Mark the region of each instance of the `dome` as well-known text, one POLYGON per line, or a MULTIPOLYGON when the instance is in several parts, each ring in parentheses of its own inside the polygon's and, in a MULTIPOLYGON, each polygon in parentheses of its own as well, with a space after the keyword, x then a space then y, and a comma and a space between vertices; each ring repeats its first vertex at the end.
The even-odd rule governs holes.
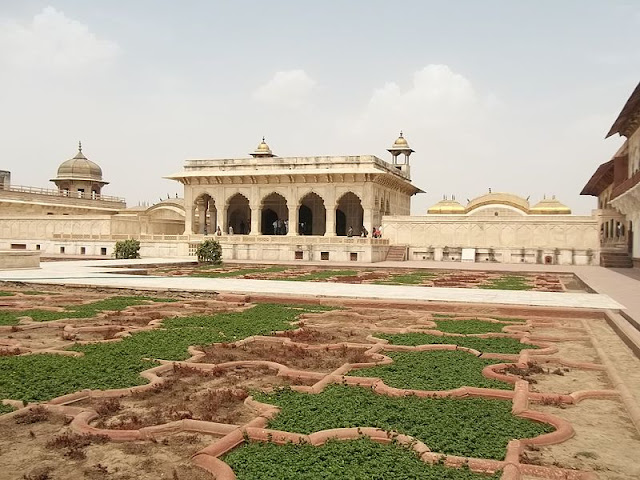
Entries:
POLYGON ((465 214, 465 208, 458 202, 453 198, 449 200, 445 198, 432 206, 427 210, 427 214, 465 214))
POLYGON ((265 139, 263 136, 261 143, 256 147, 255 151, 250 154, 251 156, 256 157, 272 157, 274 156, 271 149, 265 141, 265 139))
POLYGON ((499 192, 489 193, 471 200, 467 205, 466 209, 469 212, 478 208, 486 206, 498 206, 502 205, 512 207, 525 213, 529 213, 529 204, 528 200, 514 194, 499 192))
POLYGON ((530 209, 530 214, 571 214, 571 209, 565 205, 560 202, 554 196, 550 199, 544 198, 530 209))
POLYGON ((394 158, 401 154, 403 154, 408 157, 411 153, 415 152, 410 147, 406 139, 403 135, 403 133, 401 130, 399 137, 395 141, 391 147, 387 151, 391 153, 394 158))
POLYGON ((393 146, 396 147, 408 147, 408 143, 406 139, 403 136, 401 131, 400 135, 394 143, 393 146))
POLYGON ((57 170, 57 176, 55 180, 89 180, 103 183, 102 180, 102 171, 99 165, 86 158, 82 151, 82 147, 80 143, 78 153, 72 158, 62 163, 57 170))

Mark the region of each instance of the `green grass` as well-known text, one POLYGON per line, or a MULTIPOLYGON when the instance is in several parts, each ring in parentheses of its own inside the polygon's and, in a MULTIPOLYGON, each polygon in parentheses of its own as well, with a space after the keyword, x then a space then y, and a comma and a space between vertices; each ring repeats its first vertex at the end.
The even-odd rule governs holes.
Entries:
POLYGON ((195 272, 190 276, 213 278, 228 278, 239 277, 244 275, 260 273, 278 273, 286 270, 290 267, 278 266, 269 267, 247 268, 229 271, 217 271, 195 272))
POLYGON ((388 277, 388 279, 375 282, 376 284, 397 285, 418 285, 423 284, 424 280, 428 280, 433 278, 437 275, 433 273, 423 272, 411 272, 413 273, 397 274, 393 274, 388 277))
POLYGON ((9 413, 15 410, 15 408, 9 405, 5 405, 0 403, 0 415, 7 413, 9 413))
POLYGON ((15 294, 15 292, 5 291, 0 291, 0 297, 7 296, 14 296, 15 294))
POLYGON ((298 276, 292 276, 286 279, 288 280, 295 281, 304 281, 325 280, 333 277, 348 276, 354 276, 358 274, 358 271, 354 270, 319 270, 314 272, 309 273, 298 276))
POLYGON ((477 357, 467 352, 461 351, 424 351, 420 352, 383 352, 394 360, 392 364, 354 370, 350 371, 348 375, 366 377, 379 377, 390 387, 419 390, 449 390, 465 386, 501 389, 513 389, 510 384, 484 377, 481 372, 485 366, 503 362, 499 360, 491 360, 477 357))
POLYGON ((504 324, 489 322, 476 319, 471 320, 436 320, 437 330, 448 333, 471 334, 475 334, 495 332, 501 332, 506 325, 504 324))
POLYGON ((527 278, 520 276, 505 275, 495 279, 488 280, 487 283, 478 285, 478 288, 485 289, 512 290, 532 290, 533 287, 527 278))
POLYGON ((130 306, 141 305, 147 301, 160 302, 174 302, 174 299, 149 297, 143 296, 134 297, 130 296, 117 296, 86 304, 70 305, 64 306, 65 311, 51 311, 39 309, 31 309, 19 311, 0 311, 0 325, 17 325, 19 317, 28 316, 34 321, 40 322, 57 320, 65 318, 91 318, 104 311, 120 311, 130 306))
POLYGON ((244 445, 228 453, 223 459, 234 471, 239 480, 372 480, 392 479, 399 480, 497 480, 501 477, 499 472, 491 476, 472 472, 467 468, 455 469, 436 464, 432 465, 422 462, 414 452, 405 447, 395 444, 384 445, 374 442, 366 436, 359 439, 343 441, 331 440, 321 446, 290 444, 280 445, 256 442, 244 445))
POLYGON ((188 358, 187 346, 202 345, 223 341, 231 341, 259 334, 269 334, 274 331, 294 328, 291 324, 300 313, 318 311, 328 307, 301 307, 273 304, 260 304, 241 312, 169 319, 164 321, 165 328, 137 333, 118 342, 75 345, 70 349, 84 353, 84 357, 71 357, 49 354, 0 357, 0 398, 7 398, 30 401, 41 401, 84 389, 106 389, 121 388, 148 383, 145 379, 139 376, 140 372, 151 367, 153 363, 143 358, 154 358, 170 360, 183 360, 188 358))
POLYGON ((524 349, 534 349, 539 347, 520 343, 519 339, 509 338, 486 338, 458 336, 438 336, 429 334, 421 333, 391 334, 376 333, 375 337, 386 339, 392 344, 414 346, 428 344, 451 344, 474 349, 481 352, 494 353, 517 354, 524 349))
POLYGON ((504 459, 507 443, 512 439, 534 437, 554 430, 552 426, 513 416, 511 412, 511 402, 476 398, 460 399, 446 398, 390 397, 376 394, 369 389, 332 384, 319 394, 304 394, 285 388, 269 394, 259 393, 254 396, 257 400, 279 406, 282 411, 268 423, 269 428, 305 434, 327 429, 370 426, 409 435, 425 443, 432 451, 455 455, 495 459, 504 459))

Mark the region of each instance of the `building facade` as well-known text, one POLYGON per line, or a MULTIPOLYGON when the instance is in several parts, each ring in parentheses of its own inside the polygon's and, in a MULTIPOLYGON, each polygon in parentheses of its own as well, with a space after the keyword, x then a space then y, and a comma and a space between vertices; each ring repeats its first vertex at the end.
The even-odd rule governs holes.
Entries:
POLYGON ((561 264, 590 265, 599 262, 598 222, 593 216, 572 215, 570 209, 555 198, 545 198, 531 207, 528 200, 513 194, 491 192, 471 200, 464 206, 452 198, 446 198, 429 208, 425 216, 392 216, 383 218, 383 234, 394 245, 406 245, 408 258, 414 260, 461 261, 463 249, 467 248, 474 262, 561 264))
POLYGON ((599 166, 582 190, 581 194, 598 197, 598 209, 595 213, 599 218, 601 245, 605 262, 610 258, 611 266, 633 266, 640 267, 640 189, 640 82, 624 106, 608 133, 606 138, 618 134, 626 140, 610 161, 599 166))

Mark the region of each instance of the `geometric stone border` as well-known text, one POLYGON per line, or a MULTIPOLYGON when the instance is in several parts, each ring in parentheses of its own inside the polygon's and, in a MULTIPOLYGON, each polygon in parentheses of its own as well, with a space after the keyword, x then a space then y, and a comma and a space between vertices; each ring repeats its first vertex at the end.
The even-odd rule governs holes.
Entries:
MULTIPOLYGON (((393 440, 410 447, 426 462, 442 461, 452 467, 468 464, 472 470, 480 472, 503 471, 502 480, 518 480, 522 474, 549 479, 562 478, 580 480, 590 480, 596 478, 594 473, 551 467, 523 464, 518 460, 525 445, 547 445, 562 442, 573 436, 573 430, 569 422, 549 414, 529 410, 529 404, 549 401, 571 404, 577 403, 586 398, 621 398, 628 410, 636 426, 640 431, 640 414, 630 402, 631 396, 598 343, 586 320, 581 320, 582 330, 589 334, 558 337, 531 336, 525 331, 529 322, 513 324, 485 317, 471 316, 470 318, 506 324, 505 333, 474 334, 469 336, 520 338, 522 342, 544 347, 538 350, 522 350, 519 355, 497 354, 482 354, 487 358, 502 359, 510 362, 486 366, 482 373, 487 377, 514 383, 514 390, 504 390, 463 387, 448 391, 424 391, 400 389, 387 386, 378 378, 344 376, 354 368, 390 363, 391 359, 379 352, 383 350, 397 351, 410 350, 463 350, 475 355, 481 355, 477 351, 452 345, 425 345, 414 347, 388 344, 385 340, 369 337, 373 344, 348 343, 309 345, 297 343, 286 337, 251 337, 241 340, 238 344, 256 341, 291 343, 308 349, 354 347, 368 347, 367 352, 376 361, 371 363, 347 364, 328 374, 295 370, 274 362, 256 361, 229 362, 217 365, 193 363, 205 354, 192 347, 188 348, 191 358, 183 362, 160 361, 160 365, 140 373, 151 382, 146 385, 104 391, 86 390, 55 398, 43 405, 45 409, 72 417, 71 427, 75 432, 105 435, 115 441, 145 440, 182 431, 223 436, 195 454, 193 459, 196 464, 214 474, 218 480, 236 478, 230 468, 217 457, 248 440, 282 443, 303 441, 315 445, 323 445, 328 438, 351 439, 364 435, 379 443, 389 443, 393 440), (431 452, 427 446, 407 436, 368 427, 326 430, 305 435, 266 429, 267 421, 279 412, 278 407, 260 403, 249 397, 244 402, 259 413, 256 418, 241 426, 187 419, 134 430, 97 429, 88 424, 98 416, 94 410, 67 405, 86 398, 113 397, 124 396, 151 389, 165 380, 159 375, 172 369, 174 364, 187 364, 190 368, 207 369, 239 365, 260 365, 276 369, 281 376, 319 380, 313 385, 291 387, 311 394, 320 392, 331 383, 370 385, 376 393, 394 396, 407 395, 430 396, 468 396, 512 400, 512 414, 536 421, 552 424, 556 431, 529 439, 512 440, 508 445, 505 460, 501 461, 445 455, 431 452), (548 359, 576 368, 606 370, 616 390, 577 391, 567 395, 529 392, 529 383, 500 372, 510 364, 525 367, 532 355, 541 359, 548 359), (550 355, 558 351, 549 342, 564 340, 591 340, 604 365, 566 361, 550 355)), ((427 330, 428 321, 420 328, 393 329, 374 327, 376 331, 408 332, 413 331, 451 336, 455 334, 427 330)), ((158 328, 162 320, 157 320, 144 327, 122 326, 123 330, 117 336, 124 336, 136 331, 158 328)), ((5 421, 33 407, 28 407, 0 416, 0 421, 5 421)), ((252 300, 246 296, 231 295, 234 302, 252 300)), ((74 352, 53 350, 45 353, 78 354, 74 352)), ((17 407, 22 406, 20 402, 8 400, 3 402, 17 407)), ((219 296, 215 300, 228 301, 232 299, 219 296)), ((323 314, 301 315, 302 319, 323 314)), ((557 327, 569 331, 578 327, 557 327)), ((19 345, 5 346, 20 349, 19 345)), ((120 326, 112 325, 106 328, 112 329, 120 326)), ((466 318, 456 316, 456 321, 466 318)), ((55 322, 46 322, 50 327, 55 322)), ((331 325, 317 325, 325 328, 331 325)))

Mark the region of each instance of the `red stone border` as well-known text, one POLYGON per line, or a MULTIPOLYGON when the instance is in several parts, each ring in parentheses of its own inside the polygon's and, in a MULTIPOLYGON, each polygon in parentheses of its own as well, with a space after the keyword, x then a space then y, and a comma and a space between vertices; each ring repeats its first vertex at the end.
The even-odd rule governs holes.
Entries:
MULTIPOLYGON (((525 324, 497 320, 487 317, 456 317, 451 320, 475 319, 505 324, 504 332, 469 335, 482 338, 501 337, 519 338, 522 343, 542 347, 536 350, 524 348, 519 355, 486 353, 483 357, 508 361, 485 367, 482 372, 486 377, 514 384, 514 390, 505 390, 463 387, 447 391, 423 391, 388 387, 380 378, 348 376, 344 374, 354 369, 391 363, 392 359, 380 352, 391 351, 461 350, 479 356, 478 351, 453 345, 434 345, 408 346, 394 345, 370 335, 367 339, 371 344, 345 342, 333 344, 304 345, 285 337, 250 337, 235 343, 240 345, 252 342, 292 344, 311 350, 330 348, 366 348, 366 354, 371 356, 372 363, 345 364, 329 374, 292 369, 276 362, 260 361, 240 361, 215 364, 196 363, 205 354, 190 346, 191 358, 183 362, 158 361, 162 364, 140 373, 150 384, 106 391, 85 390, 56 398, 42 405, 49 410, 72 417, 71 428, 78 433, 108 436, 112 441, 139 441, 179 432, 195 432, 222 437, 194 455, 193 462, 215 475, 218 480, 235 478, 233 472, 219 457, 246 441, 269 441, 280 443, 305 441, 313 445, 322 445, 330 438, 353 439, 364 435, 379 443, 389 443, 394 440, 413 449, 423 461, 431 463, 442 461, 454 467, 466 464, 474 471, 487 472, 503 471, 502 480, 517 480, 524 474, 549 479, 590 480, 596 478, 594 473, 560 468, 521 464, 519 458, 526 445, 548 445, 562 442, 573 436, 573 429, 567 421, 552 415, 528 409, 530 404, 550 401, 566 404, 575 404, 586 398, 621 398, 629 410, 635 424, 640 429, 640 414, 635 406, 629 404, 631 397, 585 320, 574 320, 572 315, 562 319, 580 326, 561 326, 547 317, 535 317, 536 323, 548 323, 556 329, 565 330, 573 335, 560 337, 529 334, 532 317, 525 324), (134 430, 97 429, 89 424, 99 415, 89 408, 73 407, 73 403, 86 398, 118 397, 149 390, 165 381, 161 375, 171 370, 174 364, 185 364, 192 368, 204 370, 239 366, 264 366, 276 370, 279 376, 317 381, 313 386, 293 386, 296 390, 312 394, 321 392, 328 384, 370 385, 376 393, 391 396, 417 395, 423 397, 475 397, 511 400, 513 415, 553 425, 556 431, 533 438, 510 441, 504 461, 452 456, 431 452, 428 446, 408 436, 366 427, 325 430, 306 435, 267 429, 266 424, 280 411, 276 406, 260 403, 248 396, 244 403, 255 410, 258 416, 243 426, 187 419, 134 430), (530 392, 528 382, 501 372, 511 363, 524 368, 533 356, 576 368, 606 371, 614 384, 615 390, 595 390, 574 392, 568 395, 530 392), (574 362, 551 356, 558 351, 551 343, 566 340, 591 340, 604 365, 584 362, 574 362)), ((20 329, 47 327, 60 328, 70 335, 83 331, 121 330, 113 342, 138 331, 158 328, 162 320, 155 320, 143 327, 112 325, 101 327, 75 327, 62 321, 19 325, 20 329)), ((451 336, 459 335, 427 329, 436 325, 434 321, 417 318, 415 326, 399 328, 383 328, 374 326, 371 330, 393 333, 419 332, 451 336)), ((16 340, 0 347, 18 349, 20 354, 49 353, 76 355, 80 353, 54 349, 36 350, 24 348, 16 340)), ((31 409, 31 405, 0 417, 1 422, 31 409)), ((234 301, 250 299, 246 296, 226 296, 234 301)), ((14 400, 4 400, 18 409, 23 404, 14 400)), ((324 314, 303 315, 305 322, 324 314)), ((330 328, 331 324, 320 324, 321 328, 330 328)), ((358 304, 370 306, 372 301, 358 304)), ((0 327, 0 331, 15 327, 0 327)), ((303 303, 296 296, 295 303, 303 303)), ((382 307, 378 302, 374 308, 382 307)))

